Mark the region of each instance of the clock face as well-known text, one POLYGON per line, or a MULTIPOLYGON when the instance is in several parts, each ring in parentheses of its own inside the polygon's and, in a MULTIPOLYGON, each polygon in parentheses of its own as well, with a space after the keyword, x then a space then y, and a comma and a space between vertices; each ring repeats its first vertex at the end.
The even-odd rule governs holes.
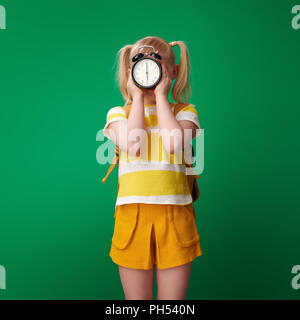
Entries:
POLYGON ((161 77, 161 67, 159 63, 150 58, 145 58, 136 62, 132 69, 132 76, 137 85, 144 88, 149 88, 153 87, 160 81, 161 77))

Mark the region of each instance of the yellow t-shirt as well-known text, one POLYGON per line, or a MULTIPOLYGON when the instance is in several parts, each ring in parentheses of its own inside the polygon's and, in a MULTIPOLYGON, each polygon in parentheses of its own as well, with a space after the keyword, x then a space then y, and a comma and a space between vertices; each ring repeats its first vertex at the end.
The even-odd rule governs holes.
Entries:
MULTIPOLYGON (((179 152, 175 154, 169 154, 164 148, 159 131, 156 105, 145 104, 144 107, 145 128, 148 136, 148 141, 145 145, 146 152, 141 152, 141 157, 134 157, 121 150, 120 151, 118 179, 119 177, 119 188, 115 206, 130 203, 172 204, 179 204, 183 205, 192 203, 192 197, 188 185, 184 153, 186 157, 191 156, 191 144, 185 148, 185 152, 179 152)), ((106 123, 102 133, 108 138, 111 138, 107 127, 111 122, 120 120, 127 121, 126 114, 122 107, 118 106, 110 109, 107 114, 106 123)), ((193 122, 200 128, 197 110, 194 105, 189 104, 177 113, 176 120, 189 120, 193 122)), ((173 114, 176 104, 170 103, 173 114)), ((196 137, 201 133, 198 129, 196 137)))

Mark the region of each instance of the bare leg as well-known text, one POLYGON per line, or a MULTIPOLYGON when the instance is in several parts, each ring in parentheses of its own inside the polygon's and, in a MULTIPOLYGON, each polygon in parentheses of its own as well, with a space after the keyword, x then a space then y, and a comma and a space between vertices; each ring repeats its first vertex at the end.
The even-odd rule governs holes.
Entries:
POLYGON ((124 292, 125 298, 127 300, 153 300, 153 289, 154 269, 147 270, 139 269, 135 269, 119 266, 119 271, 120 277, 124 292))
POLYGON ((192 262, 179 266, 166 269, 160 269, 156 268, 157 288, 157 300, 184 300, 185 298, 189 280, 191 271, 192 262))

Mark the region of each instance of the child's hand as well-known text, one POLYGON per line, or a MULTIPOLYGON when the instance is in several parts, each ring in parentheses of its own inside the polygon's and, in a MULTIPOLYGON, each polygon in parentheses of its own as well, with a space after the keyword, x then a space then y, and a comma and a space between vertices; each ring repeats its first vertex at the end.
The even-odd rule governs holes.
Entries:
POLYGON ((128 75, 127 89, 129 93, 130 93, 132 97, 139 95, 143 95, 143 91, 135 84, 132 78, 131 71, 132 70, 128 69, 129 77, 128 75))
POLYGON ((162 95, 162 96, 166 96, 168 97, 169 92, 172 85, 172 79, 169 78, 167 72, 167 71, 163 63, 161 64, 162 70, 162 77, 159 83, 156 87, 154 91, 155 96, 162 95))

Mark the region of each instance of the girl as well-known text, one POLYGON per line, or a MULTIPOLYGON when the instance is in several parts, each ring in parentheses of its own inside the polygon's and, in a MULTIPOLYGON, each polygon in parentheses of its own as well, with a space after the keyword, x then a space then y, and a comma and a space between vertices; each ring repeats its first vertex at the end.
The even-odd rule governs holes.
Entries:
MULTIPOLYGON (((153 300, 154 263, 156 266, 157 290, 157 299, 163 300, 172 299, 185 299, 191 269, 192 261, 202 254, 197 230, 192 196, 187 182, 186 167, 182 160, 186 146, 190 145, 191 139, 200 135, 200 129, 197 110, 194 105, 187 103, 189 90, 189 54, 184 42, 177 41, 169 43, 158 37, 149 36, 138 41, 133 45, 127 45, 119 50, 119 62, 118 79, 122 95, 126 100, 125 106, 131 106, 129 115, 119 106, 111 108, 107 114, 107 120, 103 131, 105 136, 111 139, 119 147, 120 153, 118 177, 119 181, 118 192, 114 215, 115 223, 109 257, 119 266, 120 277, 126 299, 142 299, 153 300), (156 87, 152 89, 139 88, 133 81, 131 74, 132 59, 140 47, 146 45, 153 46, 161 56, 162 78, 156 87), (175 64, 175 54, 172 46, 180 46, 181 55, 179 65, 175 64), (172 97, 178 103, 171 103, 167 100, 173 79, 176 79, 172 91, 172 97), (139 132, 139 138, 135 140, 129 137, 131 132, 139 132), (175 114, 176 107, 183 103, 182 94, 186 105, 175 114), (186 130, 193 133, 184 138, 186 130), (180 134, 170 135, 172 131, 180 134)), ((153 49, 145 47, 138 51, 148 55, 153 49)))

